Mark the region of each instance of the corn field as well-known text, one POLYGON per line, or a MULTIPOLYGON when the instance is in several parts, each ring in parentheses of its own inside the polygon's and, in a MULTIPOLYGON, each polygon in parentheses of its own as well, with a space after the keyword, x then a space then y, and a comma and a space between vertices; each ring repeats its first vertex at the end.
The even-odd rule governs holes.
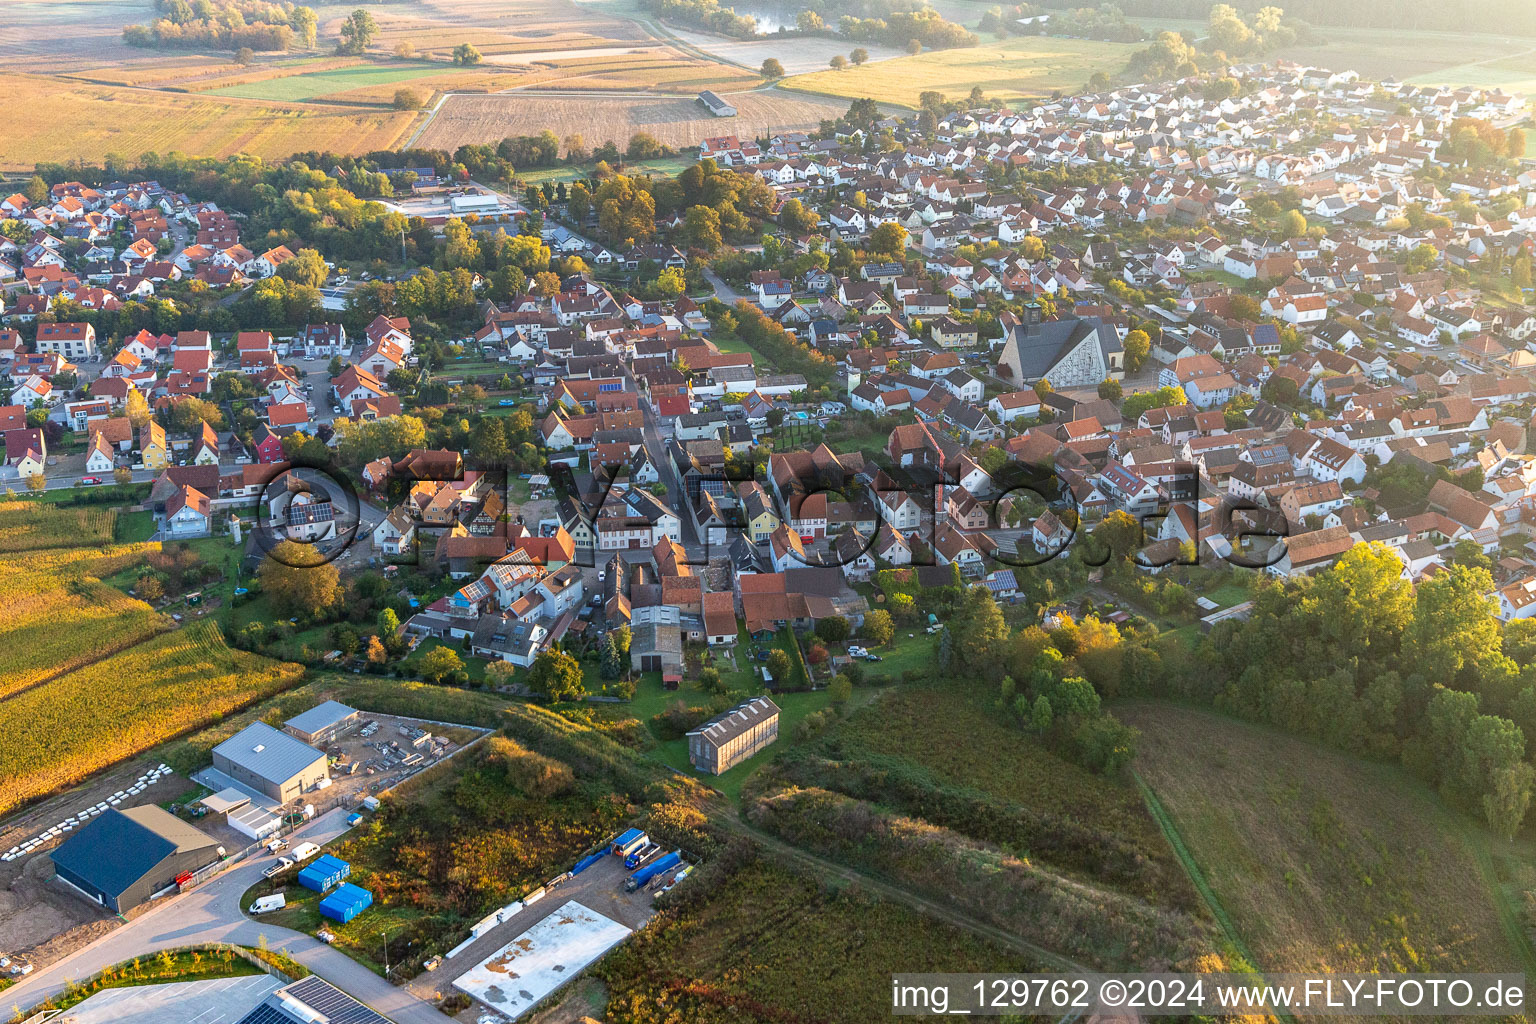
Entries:
POLYGON ((113 539, 117 513, 114 509, 86 507, 60 509, 56 505, 32 501, 17 500, 9 501, 0 500, 0 553, 16 552, 57 547, 108 545, 113 539))
POLYGON ((24 802, 77 782, 92 773, 137 754, 177 734, 203 725, 296 683, 303 668, 228 648, 216 623, 201 622, 152 639, 0 701, 0 811, 1 815, 24 802))

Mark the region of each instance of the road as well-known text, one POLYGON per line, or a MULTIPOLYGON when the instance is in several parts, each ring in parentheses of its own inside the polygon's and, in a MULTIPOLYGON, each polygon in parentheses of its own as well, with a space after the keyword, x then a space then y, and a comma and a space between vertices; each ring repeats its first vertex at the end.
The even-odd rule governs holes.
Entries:
POLYGON ((715 297, 720 301, 728 305, 733 305, 737 301, 746 297, 736 291, 710 268, 704 267, 704 277, 714 290, 715 297))
MULTIPOLYGON (((398 988, 338 950, 308 935, 248 918, 240 911, 240 897, 261 878, 262 871, 274 862, 265 854, 248 860, 190 892, 163 900, 158 906, 80 950, 4 991, 4 1004, 28 1007, 61 992, 69 981, 84 978, 107 966, 172 947, 220 942, 259 947, 264 940, 270 949, 284 950, 315 973, 400 1024, 445 1024, 452 1019, 405 989, 398 988)), ((290 845, 301 839, 325 844, 346 831, 346 811, 339 808, 321 816, 290 836, 290 845)))

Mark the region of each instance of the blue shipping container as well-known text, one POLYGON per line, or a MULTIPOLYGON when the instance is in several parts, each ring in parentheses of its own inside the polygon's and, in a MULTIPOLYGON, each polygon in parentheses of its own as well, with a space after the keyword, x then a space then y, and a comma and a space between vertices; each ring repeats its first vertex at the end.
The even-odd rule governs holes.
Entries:
POLYGON ((373 903, 373 897, 371 891, 345 882, 320 902, 320 913, 324 916, 341 923, 348 923, 373 903))
POLYGON ((350 864, 328 854, 318 858, 301 870, 298 880, 300 884, 317 892, 324 892, 350 875, 350 864))

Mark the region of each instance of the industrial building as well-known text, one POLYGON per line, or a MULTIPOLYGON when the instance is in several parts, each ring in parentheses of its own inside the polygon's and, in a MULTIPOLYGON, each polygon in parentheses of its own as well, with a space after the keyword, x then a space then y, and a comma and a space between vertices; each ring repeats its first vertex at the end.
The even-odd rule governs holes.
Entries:
POLYGON ((212 755, 214 768, 235 781, 280 803, 286 803, 315 788, 324 780, 329 780, 326 755, 321 751, 263 722, 255 722, 214 748, 212 755))
POLYGON ((236 1024, 390 1024, 389 1020, 318 976, 312 975, 277 990, 239 1020, 236 1024))
POLYGON ((761 750, 776 740, 779 729, 780 710, 772 700, 765 696, 751 699, 701 725, 688 733, 690 763, 698 770, 718 775, 761 750))
POLYGON ((322 747, 357 725, 360 719, 360 711, 333 700, 328 700, 313 708, 285 721, 283 729, 303 742, 316 747, 322 747))
POLYGON ((58 877, 104 908, 121 915, 145 903, 202 868, 218 861, 226 851, 216 840, 152 803, 126 810, 108 809, 66 840, 51 856, 58 877))

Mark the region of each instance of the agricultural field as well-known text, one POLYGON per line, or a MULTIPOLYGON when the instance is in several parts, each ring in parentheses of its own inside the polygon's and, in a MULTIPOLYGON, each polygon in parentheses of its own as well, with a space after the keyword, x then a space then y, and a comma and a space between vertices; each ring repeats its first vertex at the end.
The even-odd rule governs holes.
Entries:
POLYGON ((1080 89, 1096 71, 1114 75, 1122 69, 1136 47, 1131 44, 1047 37, 1014 37, 1004 42, 984 41, 976 47, 932 51, 864 65, 842 71, 827 70, 793 76, 781 83, 782 88, 851 99, 867 97, 915 108, 923 91, 936 90, 950 97, 963 96, 979 85, 987 95, 1007 100, 1037 98, 1058 90, 1080 89))
POLYGON ((313 105, 286 105, 149 90, 61 84, 60 80, 28 75, 0 75, 0 105, 29 111, 28 118, 14 120, 0 139, 0 170, 24 170, 46 161, 99 160, 107 153, 135 154, 178 149, 192 154, 220 156, 242 152, 268 158, 282 157, 296 151, 318 149, 359 154, 395 145, 416 114, 389 110, 360 111, 356 108, 313 105), (64 122, 72 126, 67 133, 57 129, 64 122))
POLYGON ((0 617, 5 623, 6 642, 0 646, 0 699, 140 642, 175 626, 171 619, 154 611, 151 607, 90 576, 31 571, 13 562, 0 561, 0 617))
POLYGON ((302 667, 230 649, 214 622, 201 622, 184 629, 157 637, 0 701, 0 734, 8 738, 0 753, 0 814, 24 802, 74 783, 99 770, 295 683, 302 667))
POLYGON ((1312 46, 1287 48, 1276 55, 1302 63, 1356 71, 1366 78, 1406 80, 1416 84, 1474 85, 1518 90, 1530 88, 1536 77, 1536 49, 1529 40, 1488 34, 1423 31, 1392 31, 1331 27, 1319 33, 1325 41, 1312 46))
POLYGON ((524 91, 504 95, 450 96, 417 139, 417 146, 452 150, 465 143, 493 142, 509 135, 535 134, 547 127, 560 137, 579 132, 590 147, 610 140, 622 145, 637 131, 648 132, 666 144, 688 148, 707 136, 723 133, 745 136, 768 135, 781 130, 813 128, 823 119, 841 116, 848 109, 845 102, 772 90, 759 90, 732 96, 740 116, 726 119, 714 118, 692 99, 659 95, 606 96, 595 92, 569 96, 524 91))
POLYGON ((1490 883, 1488 836, 1469 820, 1456 816, 1397 767, 1363 761, 1300 739, 1207 712, 1161 705, 1131 704, 1115 708, 1121 719, 1142 731, 1135 768, 1153 792, 1243 945, 1251 952, 1259 969, 1282 971, 1530 971, 1530 961, 1516 912, 1490 883))
POLYGON ((0 551, 0 555, 57 547, 104 545, 113 539, 116 516, 115 510, 92 506, 62 509, 55 505, 28 501, 0 501, 0 551))
POLYGON ((667 903, 654 922, 600 962, 592 971, 607 985, 607 1019, 653 1024, 674 1020, 730 1020, 748 1024, 791 1021, 876 1021, 890 1018, 890 973, 910 971, 978 972, 1040 970, 1044 965, 962 930, 858 889, 824 884, 748 850, 726 852, 667 896, 667 903))
POLYGON ((394 64, 363 64, 312 71, 224 86, 209 90, 204 94, 273 101, 294 102, 328 98, 374 87, 388 86, 391 98, 395 87, 430 78, 451 82, 462 75, 486 78, 484 74, 473 69, 452 69, 442 64, 414 61, 394 64))

